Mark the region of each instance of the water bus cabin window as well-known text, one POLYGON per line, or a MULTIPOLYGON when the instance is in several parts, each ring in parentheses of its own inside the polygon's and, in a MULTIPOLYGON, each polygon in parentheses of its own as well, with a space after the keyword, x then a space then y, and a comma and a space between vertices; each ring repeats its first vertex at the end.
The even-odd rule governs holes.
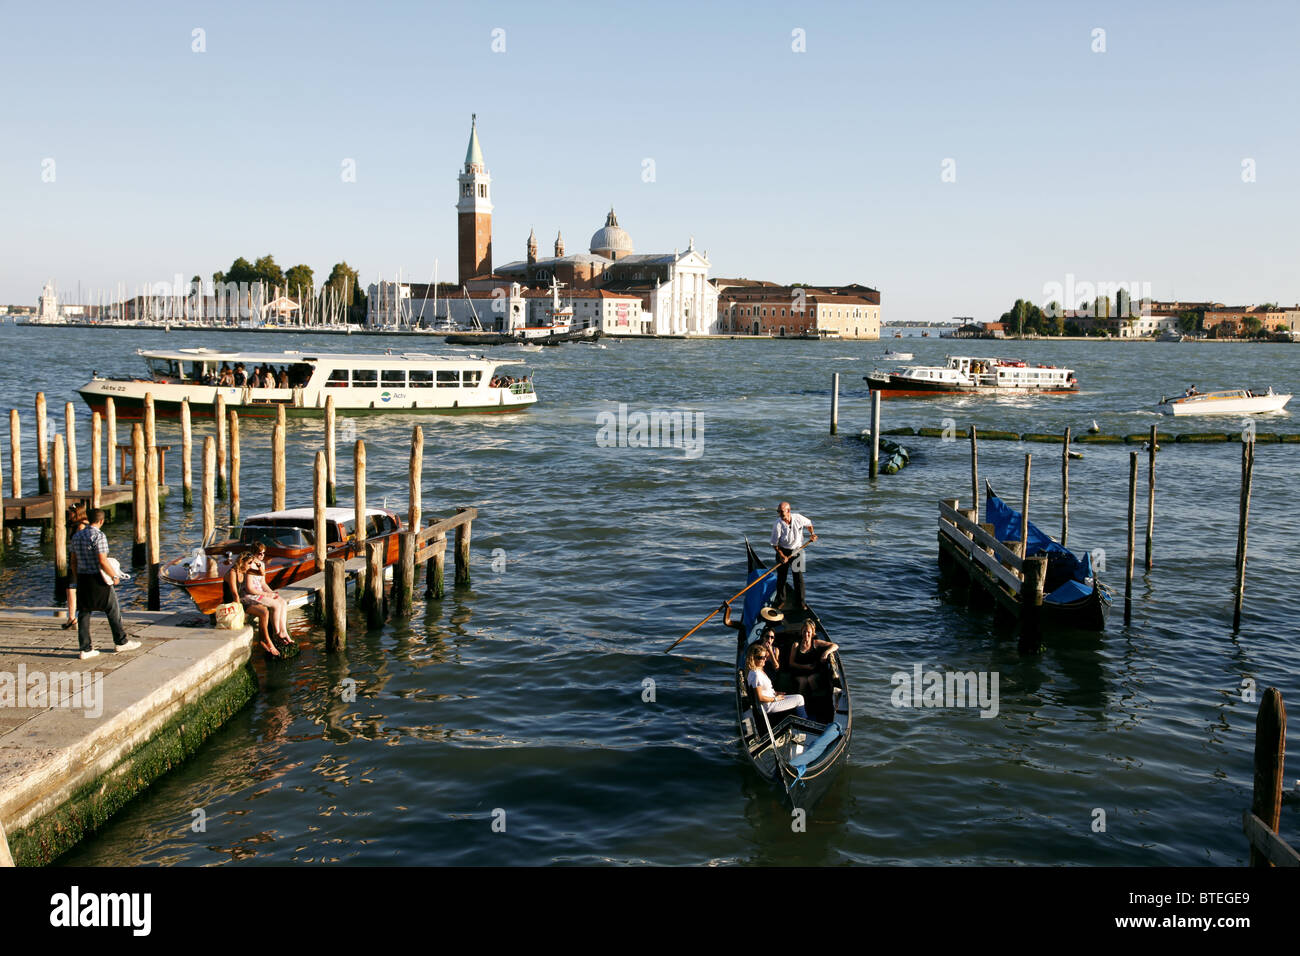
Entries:
POLYGON ((409 383, 411 388, 426 388, 433 387, 433 374, 432 370, 422 369, 412 369, 409 373, 409 383))
POLYGON ((474 388, 479 386, 482 374, 481 370, 473 369, 475 370, 464 370, 463 375, 463 387, 468 388, 474 388))
POLYGON ((349 375, 347 369, 333 369, 330 373, 326 383, 326 387, 347 387, 349 383, 349 375))
POLYGON ((147 362, 152 378, 156 380, 174 378, 181 378, 181 367, 178 361, 173 360, 150 358, 147 362))
POLYGON ((373 369, 352 369, 352 387, 378 387, 378 371, 373 369))
POLYGON ((404 388, 406 385, 406 369, 387 369, 382 371, 382 384, 386 387, 404 388))
POLYGON ((460 370, 438 370, 436 373, 436 381, 437 387, 459 387, 460 383, 460 370))

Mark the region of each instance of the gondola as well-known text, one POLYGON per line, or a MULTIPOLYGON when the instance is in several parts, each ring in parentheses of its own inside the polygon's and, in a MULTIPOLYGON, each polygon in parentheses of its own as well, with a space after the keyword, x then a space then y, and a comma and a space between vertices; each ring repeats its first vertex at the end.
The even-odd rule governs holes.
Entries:
MULTIPOLYGON (((823 692, 806 696, 807 719, 798 717, 790 710, 769 716, 759 705, 747 682, 746 649, 760 637, 765 622, 760 619, 760 610, 771 605, 776 587, 776 576, 771 574, 746 594, 741 627, 738 634, 735 679, 737 715, 741 746, 749 762, 762 777, 779 787, 792 808, 811 808, 824 793, 847 756, 852 728, 851 698, 839 653, 831 653, 822 678, 823 692)), ((776 646, 783 655, 802 632, 805 620, 813 619, 819 639, 831 640, 814 611, 800 609, 788 600, 782 610, 785 621, 773 626, 777 633, 776 646)), ((749 583, 765 573, 765 566, 746 541, 749 583)))
MULTIPOLYGON (((1110 592, 1096 577, 1089 552, 1074 553, 1028 522, 1026 549, 1028 556, 1046 556, 1048 561, 1040 621, 1043 628, 1057 630, 1103 631, 1112 602, 1110 592)), ((1019 541, 1021 532, 1021 513, 1008 505, 996 495, 990 484, 986 482, 986 521, 993 525, 995 535, 999 541, 1019 541)))

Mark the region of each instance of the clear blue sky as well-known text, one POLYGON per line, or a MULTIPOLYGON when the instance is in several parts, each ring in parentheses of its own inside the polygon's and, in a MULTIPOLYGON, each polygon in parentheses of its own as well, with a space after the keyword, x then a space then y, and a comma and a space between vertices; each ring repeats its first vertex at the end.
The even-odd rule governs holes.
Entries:
POLYGON ((213 4, 16 4, 0 8, 0 302, 33 304, 48 277, 65 293, 210 274, 239 257, 272 253, 283 268, 304 261, 322 278, 342 258, 371 280, 396 273, 424 282, 439 258, 442 277, 454 277, 456 178, 474 111, 494 186, 494 261, 522 259, 530 226, 547 251, 559 227, 570 252, 583 251, 611 203, 641 253, 684 247, 690 236, 712 257, 714 276, 878 286, 887 319, 995 318, 1018 296, 1040 299, 1046 282, 1149 281, 1156 298, 1300 301, 1299 3, 716 4, 413 3, 213 4), (357 182, 341 182, 341 162, 356 160, 357 182), (193 29, 205 30, 206 53, 191 52, 193 29), (956 182, 940 181, 946 158, 956 160, 956 182), (1242 160, 1255 160, 1256 182, 1242 182, 1242 160), (806 53, 792 52, 794 29, 806 31, 806 53), (491 51, 494 28, 505 30, 505 53, 491 51), (1093 53, 1093 29, 1105 29, 1105 53, 1093 53), (54 159, 55 182, 41 182, 44 159, 54 159), (641 181, 645 158, 655 161, 655 182, 641 181))

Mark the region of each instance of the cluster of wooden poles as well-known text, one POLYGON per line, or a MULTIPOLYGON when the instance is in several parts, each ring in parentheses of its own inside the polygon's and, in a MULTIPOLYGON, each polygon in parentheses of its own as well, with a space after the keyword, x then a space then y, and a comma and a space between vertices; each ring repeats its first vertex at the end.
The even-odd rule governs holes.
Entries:
MULTIPOLYGON (((395 614, 410 614, 417 563, 427 562, 426 595, 437 600, 444 596, 444 564, 447 532, 455 530, 455 586, 468 586, 471 530, 476 508, 458 508, 455 516, 421 529, 422 429, 415 425, 411 442, 408 526, 400 536, 393 602, 395 614)), ((145 395, 143 419, 131 427, 131 496, 134 524, 132 565, 147 568, 147 607, 160 609, 161 532, 159 495, 165 490, 159 461, 169 446, 157 446, 154 399, 151 393, 145 395)), ((43 541, 53 539, 56 571, 55 602, 64 600, 68 574, 67 493, 79 491, 73 403, 66 403, 66 432, 48 442, 45 393, 36 394, 38 484, 42 495, 50 495, 50 517, 42 532, 43 541)), ((327 557, 325 508, 336 506, 336 414, 332 395, 325 406, 325 447, 315 455, 314 476, 315 559, 318 571, 325 575, 322 609, 330 649, 346 645, 346 560, 327 557)), ((201 498, 203 545, 211 544, 216 534, 216 499, 228 499, 230 526, 238 526, 241 509, 240 416, 218 394, 214 408, 215 434, 203 438, 201 498)), ((354 443, 355 553, 367 557, 357 598, 370 626, 378 626, 389 613, 383 585, 385 540, 366 540, 366 444, 360 438, 354 443)), ((107 458, 107 490, 117 489, 117 432, 114 399, 107 397, 103 419, 98 411, 92 413, 90 508, 106 504, 103 459, 107 458)), ((271 495, 273 512, 286 509, 285 407, 279 405, 271 443, 271 495)), ((193 507, 193 435, 190 405, 186 399, 180 409, 182 490, 184 507, 193 507)), ((18 411, 10 410, 10 456, 13 499, 22 499, 22 453, 18 411)), ((4 528, 4 509, 0 507, 0 544, 11 541, 15 528, 4 528)))
MULTIPOLYGON (((874 480, 879 475, 879 450, 881 395, 879 391, 873 390, 871 394, 871 407, 869 477, 874 480)), ((836 372, 832 374, 832 397, 830 427, 830 434, 835 435, 838 431, 840 373, 836 372)))
MULTIPOLYGON (((1243 441, 1242 446, 1242 464, 1237 549, 1235 571, 1233 629, 1239 629, 1244 594, 1247 536, 1255 447, 1255 441, 1243 441)), ((1125 584, 1124 622, 1131 624, 1133 579, 1134 575, 1139 468, 1139 452, 1133 450, 1130 455, 1125 584)), ((1156 458, 1159 448, 1156 425, 1152 425, 1146 449, 1148 457, 1148 477, 1144 567, 1149 573, 1153 566, 1153 550, 1156 480, 1156 458)), ((1060 544, 1068 546, 1069 522, 1069 473, 1071 430, 1067 426, 1063 436, 1061 471, 1062 480, 1060 544)), ((972 499, 978 524, 981 495, 978 464, 978 431, 973 423, 969 429, 971 463, 972 499)), ((1025 454, 1022 501, 1021 556, 1026 546, 1032 454, 1025 454)))

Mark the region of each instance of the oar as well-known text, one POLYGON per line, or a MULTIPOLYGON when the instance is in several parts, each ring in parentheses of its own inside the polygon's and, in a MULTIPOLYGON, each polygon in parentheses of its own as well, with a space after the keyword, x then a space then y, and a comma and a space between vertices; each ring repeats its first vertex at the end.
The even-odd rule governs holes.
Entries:
MULTIPOLYGON (((779 562, 740 591, 723 603, 730 604, 740 597, 762 580, 788 562, 798 553, 810 546, 813 542, 809 541, 792 551, 788 557, 779 562)), ((668 648, 666 652, 671 650, 695 633, 722 610, 721 605, 668 648)))

